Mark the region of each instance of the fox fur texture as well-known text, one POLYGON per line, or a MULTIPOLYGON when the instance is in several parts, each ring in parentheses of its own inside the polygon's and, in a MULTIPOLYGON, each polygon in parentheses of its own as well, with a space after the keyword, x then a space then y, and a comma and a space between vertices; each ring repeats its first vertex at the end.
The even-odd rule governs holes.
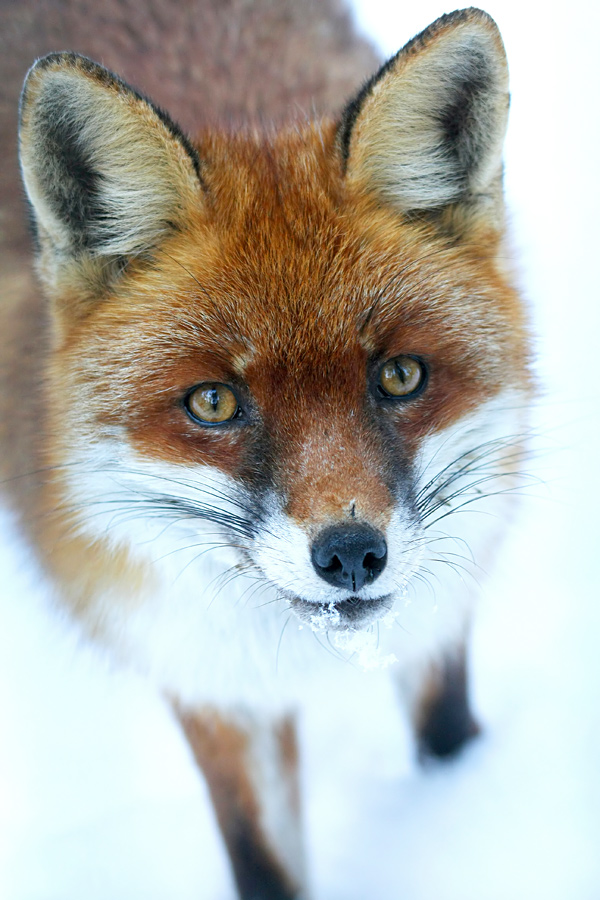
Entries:
POLYGON ((473 8, 442 16, 381 68, 336 2, 146 3, 142 10, 127 1, 105 5, 107 21, 128 23, 116 44, 103 45, 102 31, 80 3, 41 3, 34 23, 12 2, 1 9, 23 36, 19 54, 41 55, 25 79, 19 115, 20 163, 34 228, 39 289, 29 277, 11 179, 3 208, 2 247, 7 287, 2 312, 2 465, 7 495, 58 596, 92 637, 147 675, 170 700, 207 780, 242 899, 306 898, 293 715, 307 671, 323 678, 349 661, 389 668, 411 713, 421 753, 450 755, 478 730, 468 706, 465 648, 478 573, 492 558, 512 514, 531 389, 527 316, 504 259, 505 221, 502 188, 502 151, 509 101, 506 59, 499 32, 488 14, 473 8), (126 82, 88 57, 101 57, 128 78, 126 82), (51 52, 66 41, 80 51, 51 52), (158 106, 127 82, 153 94, 158 106))

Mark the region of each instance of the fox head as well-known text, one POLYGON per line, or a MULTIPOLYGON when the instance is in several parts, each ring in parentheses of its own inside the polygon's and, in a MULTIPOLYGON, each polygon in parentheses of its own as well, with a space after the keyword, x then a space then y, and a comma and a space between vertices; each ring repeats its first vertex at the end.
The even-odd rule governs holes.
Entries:
MULTIPOLYGON (((336 119, 294 123, 280 131, 212 132, 190 142, 164 113, 99 65, 69 52, 40 59, 28 75, 22 98, 20 141, 23 176, 34 216, 41 278, 51 306, 53 347, 43 386, 47 411, 49 498, 62 546, 77 541, 77 576, 100 546, 122 567, 168 566, 179 541, 196 546, 188 565, 202 567, 207 556, 252 573, 303 619, 333 629, 359 629, 380 618, 447 539, 463 540, 458 509, 491 503, 510 482, 529 386, 527 336, 522 306, 503 259, 502 146, 509 102, 504 48, 493 20, 476 9, 443 16, 384 65, 336 119)), ((476 526, 469 539, 476 543, 487 526, 476 526)), ((113 563, 101 565, 103 579, 113 563)))

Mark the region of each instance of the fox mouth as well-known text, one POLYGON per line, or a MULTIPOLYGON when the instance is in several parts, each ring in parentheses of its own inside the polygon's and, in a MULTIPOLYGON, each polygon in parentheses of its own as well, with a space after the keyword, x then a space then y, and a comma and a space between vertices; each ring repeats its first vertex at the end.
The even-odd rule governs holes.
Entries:
POLYGON ((300 620, 316 631, 355 631, 364 629, 391 611, 393 604, 393 598, 390 594, 380 598, 372 599, 362 599, 358 597, 351 597, 337 602, 319 603, 304 600, 298 597, 293 597, 289 599, 291 609, 300 620))

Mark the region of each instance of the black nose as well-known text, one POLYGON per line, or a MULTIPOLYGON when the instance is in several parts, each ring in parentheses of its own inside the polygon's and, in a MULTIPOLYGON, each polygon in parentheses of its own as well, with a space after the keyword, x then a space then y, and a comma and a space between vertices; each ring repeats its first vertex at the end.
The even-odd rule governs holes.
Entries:
POLYGON ((345 525, 326 528, 314 542, 311 554, 312 563, 319 576, 329 584, 355 592, 374 581, 384 569, 387 561, 387 546, 382 534, 368 525, 345 525))

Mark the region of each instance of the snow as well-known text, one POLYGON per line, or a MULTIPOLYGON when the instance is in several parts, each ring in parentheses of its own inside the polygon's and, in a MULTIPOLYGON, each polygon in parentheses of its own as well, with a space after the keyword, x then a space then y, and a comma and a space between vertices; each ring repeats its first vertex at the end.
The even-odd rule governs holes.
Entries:
MULTIPOLYGON (((595 900, 600 894, 600 700, 597 477, 600 410, 595 341, 600 323, 596 273, 599 187, 596 165, 599 7, 575 1, 559 14, 533 3, 490 0, 486 7, 501 25, 511 64, 513 99, 507 153, 507 187, 522 280, 538 333, 539 373, 544 392, 537 408, 537 471, 548 488, 533 491, 486 593, 473 635, 474 694, 484 734, 455 762, 417 767, 409 732, 384 671, 349 668, 347 683, 336 690, 318 690, 302 722, 305 819, 313 894, 321 900, 595 900)), ((137 676, 116 669, 51 612, 32 561, 16 542, 7 516, 0 519, 0 715, 0 898, 13 900, 232 900, 235 892, 203 785, 169 710, 137 676)), ((361 21, 390 53, 447 8, 428 0, 411 5, 379 0, 357 0, 361 21)))
POLYGON ((334 647, 341 652, 342 656, 357 665, 362 671, 366 672, 376 669, 384 669, 398 661, 397 657, 392 653, 384 653, 379 644, 380 632, 386 629, 391 629, 398 619, 399 614, 396 610, 391 610, 379 620, 378 627, 363 631, 346 630, 333 633, 331 637, 331 641, 334 647))

